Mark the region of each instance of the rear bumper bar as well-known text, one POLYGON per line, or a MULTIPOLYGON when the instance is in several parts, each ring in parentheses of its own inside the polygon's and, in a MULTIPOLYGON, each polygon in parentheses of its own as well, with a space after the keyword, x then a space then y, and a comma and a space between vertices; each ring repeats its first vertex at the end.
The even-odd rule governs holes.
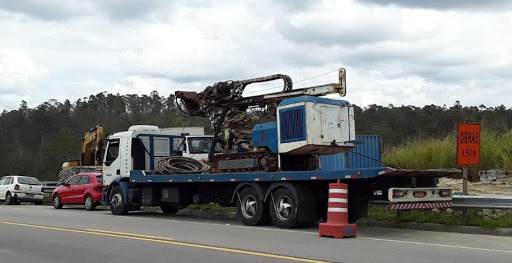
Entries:
POLYGON ((423 209, 444 208, 448 208, 452 207, 452 202, 425 202, 421 203, 394 203, 389 206, 390 210, 408 210, 423 209))

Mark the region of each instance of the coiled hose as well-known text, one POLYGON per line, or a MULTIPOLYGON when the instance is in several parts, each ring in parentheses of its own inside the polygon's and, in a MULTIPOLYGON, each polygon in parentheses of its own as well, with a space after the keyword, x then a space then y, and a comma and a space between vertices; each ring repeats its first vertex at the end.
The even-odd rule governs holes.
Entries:
POLYGON ((204 163, 199 161, 192 158, 179 156, 172 156, 158 161, 157 166, 157 171, 162 174, 193 174, 202 173, 206 171, 208 167, 204 163))

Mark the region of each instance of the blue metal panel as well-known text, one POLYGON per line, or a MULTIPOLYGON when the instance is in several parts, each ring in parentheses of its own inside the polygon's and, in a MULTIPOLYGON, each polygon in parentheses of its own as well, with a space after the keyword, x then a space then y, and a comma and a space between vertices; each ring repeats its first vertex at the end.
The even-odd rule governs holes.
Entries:
POLYGON ((293 107, 279 110, 280 134, 280 142, 285 143, 306 140, 306 124, 305 105, 293 107))
POLYGON ((277 122, 270 122, 266 123, 258 124, 253 128, 251 135, 251 141, 254 147, 268 147, 272 152, 277 153, 278 151, 278 145, 277 126, 277 122))
POLYGON ((347 153, 340 153, 332 155, 324 155, 320 156, 320 160, 321 170, 331 170, 354 169, 377 167, 382 167, 381 144, 381 137, 378 135, 357 135, 355 140, 359 142, 356 147, 347 153))
POLYGON ((310 96, 300 96, 302 97, 297 97, 283 100, 279 105, 279 106, 283 106, 297 103, 306 102, 319 103, 324 104, 335 105, 344 106, 348 106, 351 104, 347 101, 343 100, 337 100, 325 98, 310 96))
POLYGON ((158 134, 139 134, 135 137, 139 139, 141 138, 139 137, 149 137, 149 141, 150 147, 149 151, 145 149, 148 154, 149 154, 150 160, 150 170, 154 170, 155 169, 154 158, 156 157, 154 154, 154 139, 155 137, 162 138, 169 138, 169 151, 172 155, 174 154, 173 145, 173 138, 186 138, 183 136, 170 135, 158 134))
POLYGON ((149 138, 150 138, 150 155, 149 153, 150 159, 150 170, 155 170, 154 165, 154 139, 151 135, 149 138))

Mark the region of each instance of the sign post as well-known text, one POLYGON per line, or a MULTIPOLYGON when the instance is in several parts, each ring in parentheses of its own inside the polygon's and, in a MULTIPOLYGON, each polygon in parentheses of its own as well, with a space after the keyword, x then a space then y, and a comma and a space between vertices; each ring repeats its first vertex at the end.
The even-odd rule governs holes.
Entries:
MULTIPOLYGON (((468 183, 469 165, 478 165, 480 162, 480 153, 481 131, 481 125, 477 124, 463 123, 464 124, 459 123, 458 126, 457 151, 457 161, 459 166, 462 166, 463 180, 463 194, 466 195, 468 194, 468 183)), ((469 210, 466 208, 464 208, 464 218, 467 220, 469 216, 469 210)))

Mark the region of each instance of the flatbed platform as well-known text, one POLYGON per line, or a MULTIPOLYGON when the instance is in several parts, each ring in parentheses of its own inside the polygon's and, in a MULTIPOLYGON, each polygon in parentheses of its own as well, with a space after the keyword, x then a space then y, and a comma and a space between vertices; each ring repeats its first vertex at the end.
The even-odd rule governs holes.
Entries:
POLYGON ((218 173, 212 174, 208 173, 198 174, 169 174, 167 175, 148 173, 138 170, 130 172, 130 182, 135 183, 146 183, 150 182, 159 183, 165 183, 172 182, 176 183, 205 182, 242 182, 265 181, 275 182, 276 181, 296 181, 319 180, 371 179, 381 176, 396 176, 405 177, 422 176, 443 177, 459 173, 460 171, 456 169, 411 170, 399 169, 388 167, 378 167, 374 168, 352 169, 323 171, 319 170, 311 171, 291 171, 269 172, 226 173, 218 173))

